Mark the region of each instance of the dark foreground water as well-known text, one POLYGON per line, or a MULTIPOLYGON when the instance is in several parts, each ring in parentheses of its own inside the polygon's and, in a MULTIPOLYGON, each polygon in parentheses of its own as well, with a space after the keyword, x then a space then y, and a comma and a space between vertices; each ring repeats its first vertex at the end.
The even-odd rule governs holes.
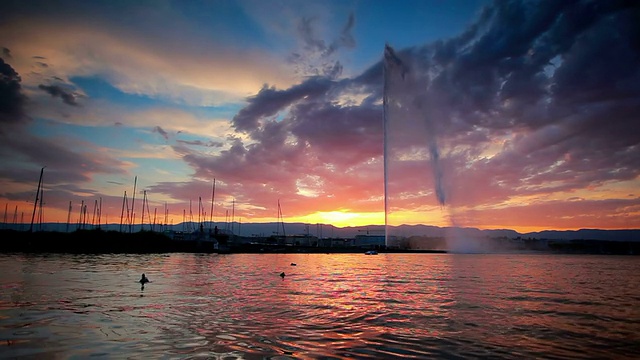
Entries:
POLYGON ((372 257, 361 254, 321 254, 217 255, 173 254, 169 255, 111 255, 89 256, 67 255, 0 255, 0 357, 5 358, 220 358, 227 359, 300 358, 640 358, 640 257, 624 256, 384 254, 372 257), (153 281, 142 292, 137 282, 143 272, 153 281), (278 274, 283 271, 288 275, 282 280, 278 274))

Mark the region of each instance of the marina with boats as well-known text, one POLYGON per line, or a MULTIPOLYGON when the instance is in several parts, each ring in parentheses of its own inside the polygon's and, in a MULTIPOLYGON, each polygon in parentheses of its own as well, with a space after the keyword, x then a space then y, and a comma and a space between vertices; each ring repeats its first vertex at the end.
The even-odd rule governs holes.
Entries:
MULTIPOLYGON (((235 219, 235 200, 233 200, 230 217, 228 211, 224 222, 213 222, 216 180, 213 179, 209 217, 204 210, 202 197, 198 197, 198 213, 195 221, 189 200, 189 215, 183 209, 183 222, 175 225, 168 223, 168 209, 165 202, 164 220, 158 220, 157 208, 151 213, 146 189, 142 191, 142 209, 139 221, 135 221, 135 196, 138 177, 134 178, 134 189, 130 204, 125 190, 122 200, 120 223, 108 223, 102 220, 102 198, 94 200, 93 215, 89 215, 88 206, 83 199, 77 223, 71 223, 72 204, 70 204, 66 223, 46 223, 44 219, 42 179, 45 167, 41 169, 30 223, 25 223, 23 211, 20 222, 17 221, 18 208, 14 211, 13 222, 8 221, 8 206, 5 206, 4 222, 0 224, 0 252, 58 253, 163 253, 172 252, 233 253, 360 253, 370 255, 386 252, 441 253, 450 251, 446 233, 452 229, 429 226, 387 227, 383 225, 343 228, 322 224, 316 224, 316 235, 312 235, 311 224, 285 223, 280 202, 277 202, 278 217, 275 223, 241 223, 235 219)), ((558 238, 558 232, 548 234, 540 233, 545 237, 533 238, 508 230, 482 230, 470 228, 456 228, 454 232, 472 247, 467 247, 466 252, 554 252, 562 253, 640 254, 639 230, 606 231, 590 230, 573 234, 573 238, 558 238), (550 235, 556 238, 546 238, 550 235)))
POLYGON ((104 252, 122 253, 187 252, 221 253, 244 252, 364 252, 368 250, 380 250, 386 248, 384 234, 359 234, 352 238, 312 236, 306 224, 304 234, 287 234, 280 201, 277 202, 278 220, 272 234, 264 235, 264 232, 250 236, 242 236, 236 233, 236 228, 240 233, 240 224, 235 221, 235 199, 233 202, 231 214, 224 223, 215 223, 213 219, 215 199, 216 179, 212 181, 210 210, 208 222, 201 197, 198 198, 198 212, 197 223, 193 218, 192 204, 189 200, 189 215, 183 210, 183 222, 176 226, 168 225, 168 210, 165 202, 164 221, 158 221, 157 208, 152 214, 149 208, 149 201, 146 190, 142 191, 142 200, 140 221, 135 223, 136 209, 137 177, 134 178, 132 195, 130 199, 124 190, 119 224, 102 223, 102 199, 96 200, 91 218, 88 211, 88 204, 83 200, 80 206, 80 213, 76 224, 71 224, 72 206, 70 201, 67 222, 62 230, 59 223, 53 230, 44 228, 43 193, 42 182, 45 166, 40 172, 31 224, 26 231, 23 224, 15 222, 12 227, 7 221, 7 209, 5 209, 5 221, 1 230, 4 240, 0 244, 0 251, 93 253, 104 252))

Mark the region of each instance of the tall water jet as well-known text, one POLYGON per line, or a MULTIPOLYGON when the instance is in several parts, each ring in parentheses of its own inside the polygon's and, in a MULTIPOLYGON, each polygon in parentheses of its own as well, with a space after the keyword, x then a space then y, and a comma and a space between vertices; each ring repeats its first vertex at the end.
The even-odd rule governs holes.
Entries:
POLYGON ((431 196, 434 196, 439 208, 440 223, 445 222, 451 225, 455 225, 452 215, 447 209, 448 193, 444 166, 438 141, 441 133, 450 120, 448 112, 442 96, 434 84, 440 74, 438 67, 432 64, 430 54, 425 52, 397 52, 387 44, 384 51, 384 86, 383 93, 384 115, 384 170, 385 192, 385 221, 387 246, 394 246, 394 240, 398 236, 410 234, 393 233, 392 227, 408 223, 428 223, 426 212, 434 213, 431 196))
POLYGON ((396 51, 386 44, 384 54, 384 86, 383 93, 384 117, 385 234, 387 246, 408 245, 398 243, 398 239, 414 235, 424 235, 398 232, 397 227, 404 224, 436 224, 449 226, 444 231, 432 236, 445 238, 448 250, 454 252, 484 252, 480 242, 473 241, 459 228, 455 216, 456 212, 451 203, 452 169, 446 162, 451 160, 447 158, 456 145, 450 139, 456 112, 451 95, 447 93, 447 76, 443 71, 444 65, 434 59, 434 55, 429 48, 396 51))

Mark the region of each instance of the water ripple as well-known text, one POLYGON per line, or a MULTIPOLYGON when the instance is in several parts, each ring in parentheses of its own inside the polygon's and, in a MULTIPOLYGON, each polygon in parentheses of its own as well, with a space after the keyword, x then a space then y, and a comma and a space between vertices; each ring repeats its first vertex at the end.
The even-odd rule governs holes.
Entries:
POLYGON ((584 358, 639 358, 640 350, 640 259, 636 257, 511 255, 432 255, 382 254, 374 258, 356 254, 326 254, 214 255, 175 254, 167 255, 48 255, 44 256, 0 255, 0 308, 0 334, 2 357, 86 357, 264 359, 322 358, 327 359, 408 358, 545 358, 549 359, 584 358), (153 281, 142 291, 137 281, 143 271, 153 281), (284 270, 288 274, 283 280, 277 275, 284 270))

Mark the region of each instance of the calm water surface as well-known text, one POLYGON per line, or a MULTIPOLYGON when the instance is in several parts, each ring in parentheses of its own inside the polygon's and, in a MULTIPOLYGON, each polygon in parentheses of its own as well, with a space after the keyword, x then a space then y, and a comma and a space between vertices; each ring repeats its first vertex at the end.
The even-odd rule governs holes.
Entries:
POLYGON ((147 255, 0 255, 0 357, 49 358, 222 358, 226 359, 305 358, 640 358, 640 257, 624 256, 394 254, 367 256, 359 254, 321 254, 209 255, 187 254, 147 255), (142 292, 137 282, 144 271, 151 281, 142 292), (283 279, 278 275, 283 271, 288 275, 283 279))

